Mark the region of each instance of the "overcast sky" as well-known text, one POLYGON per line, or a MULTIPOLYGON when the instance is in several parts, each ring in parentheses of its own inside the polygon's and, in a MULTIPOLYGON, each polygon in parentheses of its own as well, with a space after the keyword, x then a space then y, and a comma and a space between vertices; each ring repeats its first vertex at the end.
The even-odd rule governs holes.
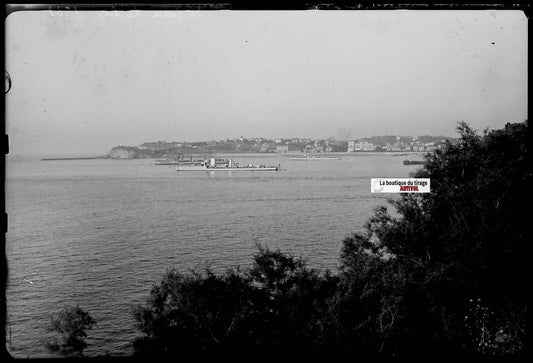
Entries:
POLYGON ((350 139, 378 135, 438 135, 455 136, 456 121, 465 120, 478 130, 500 128, 507 122, 522 122, 527 116, 527 18, 520 11, 288 11, 70 12, 15 12, 6 19, 6 69, 12 77, 12 88, 6 96, 6 126, 10 139, 10 154, 33 154, 105 154, 115 145, 138 145, 147 141, 204 140, 243 137, 297 137, 350 139))

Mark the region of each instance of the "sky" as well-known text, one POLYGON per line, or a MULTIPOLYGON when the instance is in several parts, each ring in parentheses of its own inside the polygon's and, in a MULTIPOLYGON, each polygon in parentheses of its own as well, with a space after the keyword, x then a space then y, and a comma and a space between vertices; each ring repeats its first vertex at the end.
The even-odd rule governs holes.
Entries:
POLYGON ((6 69, 12 78, 12 88, 6 96, 6 127, 12 155, 103 155, 116 145, 136 145, 150 141, 196 141, 243 137, 287 138, 291 137, 353 139, 381 135, 428 135, 456 136, 457 121, 464 120, 477 130, 502 128, 507 122, 523 122, 527 117, 527 19, 521 11, 413 11, 406 10, 384 11, 225 11, 187 11, 69 12, 29 11, 11 13, 6 20, 6 69))

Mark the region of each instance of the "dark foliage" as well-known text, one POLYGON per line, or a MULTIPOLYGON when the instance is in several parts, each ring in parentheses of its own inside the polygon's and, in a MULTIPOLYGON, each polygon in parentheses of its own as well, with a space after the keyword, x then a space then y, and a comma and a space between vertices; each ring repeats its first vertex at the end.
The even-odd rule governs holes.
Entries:
POLYGON ((307 268, 301 259, 259 247, 259 252, 255 255, 252 267, 244 271, 230 270, 221 275, 216 275, 208 269, 204 273, 194 272, 185 276, 174 270, 168 271, 161 283, 152 289, 150 300, 146 306, 136 306, 134 314, 144 337, 135 341, 134 346, 137 353, 143 355, 169 355, 185 351, 241 351, 245 349, 256 351, 269 351, 306 348, 315 350, 325 337, 328 323, 322 320, 329 306, 328 300, 336 288, 336 279, 327 273, 321 274, 314 270, 307 268))
POLYGON ((528 187, 531 181, 531 159, 527 143, 527 122, 520 124, 509 124, 502 129, 479 136, 465 123, 459 123, 460 142, 428 156, 424 166, 415 176, 431 178, 431 194, 408 194, 393 203, 401 217, 392 218, 384 207, 378 208, 363 232, 346 238, 341 256, 342 268, 339 296, 339 322, 344 321, 341 335, 354 344, 344 344, 348 348, 362 347, 391 355, 412 355, 418 352, 433 354, 461 356, 470 355, 519 355, 524 349, 527 283, 526 238, 530 230, 530 207, 527 202, 528 187))
POLYGON ((88 346, 84 339, 87 337, 86 330, 90 330, 96 322, 89 314, 78 306, 73 307, 66 307, 57 314, 51 317, 49 328, 49 332, 53 332, 57 335, 53 339, 49 340, 46 344, 47 349, 52 352, 58 352, 67 356, 81 356, 83 351, 88 346))
POLYGON ((260 247, 251 267, 245 270, 228 270, 225 274, 217 275, 208 270, 202 273, 181 274, 173 270, 168 272, 161 283, 153 288, 148 304, 135 308, 135 316, 144 335, 134 343, 137 354, 171 354, 185 351, 220 351, 246 348, 255 351, 329 351, 397 357, 418 356, 440 357, 506 356, 521 357, 525 351, 525 319, 527 312, 527 241, 530 234, 530 209, 527 196, 532 174, 530 153, 527 141, 528 121, 520 124, 508 124, 502 129, 478 135, 465 123, 458 124, 459 141, 429 155, 416 177, 431 178, 431 194, 404 194, 402 198, 391 201, 398 213, 395 217, 384 207, 378 207, 361 232, 352 234, 343 241, 338 274, 322 273, 307 267, 301 259, 260 247))

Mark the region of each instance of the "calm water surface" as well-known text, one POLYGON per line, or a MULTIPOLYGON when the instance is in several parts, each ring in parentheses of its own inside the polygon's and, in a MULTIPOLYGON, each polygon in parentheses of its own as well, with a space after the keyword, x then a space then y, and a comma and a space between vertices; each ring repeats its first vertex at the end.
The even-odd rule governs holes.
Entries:
POLYGON ((333 161, 292 161, 288 156, 270 155, 234 156, 238 163, 282 164, 283 172, 176 172, 174 167, 154 165, 154 160, 91 160, 69 161, 6 160, 6 209, 8 213, 8 232, 6 236, 6 251, 9 270, 7 292, 7 347, 14 357, 46 357, 48 352, 43 348, 49 316, 67 305, 79 304, 95 318, 97 324, 89 334, 87 355, 110 353, 114 355, 131 355, 131 343, 138 334, 132 314, 132 305, 145 302, 153 284, 159 281, 167 268, 175 267, 183 271, 208 264, 218 271, 231 266, 249 266, 257 243, 305 257, 311 267, 336 270, 342 239, 348 234, 361 228, 376 206, 386 204, 387 195, 370 194, 370 177, 406 177, 419 166, 403 166, 403 159, 421 159, 420 155, 356 154, 333 161))

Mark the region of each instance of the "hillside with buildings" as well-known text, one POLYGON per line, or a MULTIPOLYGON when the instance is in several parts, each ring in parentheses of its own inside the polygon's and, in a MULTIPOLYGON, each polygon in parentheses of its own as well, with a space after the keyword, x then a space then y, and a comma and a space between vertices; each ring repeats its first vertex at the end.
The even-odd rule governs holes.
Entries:
POLYGON ((328 139, 290 138, 269 139, 265 138, 246 138, 242 137, 233 139, 216 140, 193 142, 163 141, 147 142, 137 146, 116 146, 109 152, 108 157, 120 159, 149 158, 168 158, 186 154, 252 153, 325 153, 366 152, 370 151, 385 152, 395 152, 399 151, 414 152, 431 152, 447 141, 455 143, 455 139, 447 137, 425 135, 417 137, 405 136, 378 136, 348 141, 328 139))
POLYGON ((454 144, 457 140, 449 137, 424 135, 424 136, 415 137, 407 136, 378 136, 350 141, 349 140, 347 151, 349 152, 366 151, 390 151, 427 152, 431 152, 437 149, 441 145, 448 141, 454 144))

